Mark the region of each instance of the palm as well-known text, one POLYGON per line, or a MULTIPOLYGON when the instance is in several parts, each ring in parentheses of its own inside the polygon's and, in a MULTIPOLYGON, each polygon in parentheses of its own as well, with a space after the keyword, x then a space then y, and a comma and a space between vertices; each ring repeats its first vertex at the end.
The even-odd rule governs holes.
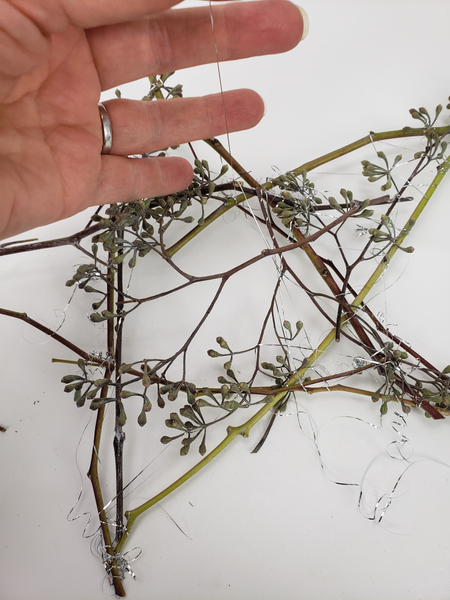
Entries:
POLYGON ((92 205, 167 194, 187 187, 193 174, 190 165, 181 158, 134 160, 128 156, 177 144, 254 126, 262 117, 264 108, 261 99, 249 90, 226 92, 222 98, 215 96, 154 103, 139 103, 128 100, 114 100, 107 103, 113 131, 113 144, 110 156, 101 156, 102 134, 97 104, 101 91, 144 76, 215 61, 217 47, 227 60, 248 56, 285 51, 299 42, 303 29, 303 20, 295 6, 284 0, 267 0, 257 3, 240 2, 214 7, 216 30, 212 34, 209 7, 173 11, 170 7, 181 0, 76 0, 5 0, 0 5, 0 222, 0 239, 70 216, 92 205))
MULTIPOLYGON (((70 27, 64 31, 64 35, 54 35, 47 53, 36 61, 34 76, 30 79, 28 73, 18 77, 0 109, 5 120, 9 124, 7 142, 3 146, 4 157, 0 158, 0 174, 3 190, 7 186, 14 191, 9 198, 11 205, 7 207, 11 228, 16 229, 15 222, 27 215, 27 228, 70 216, 87 207, 97 187, 101 168, 101 147, 102 143, 97 104, 100 93, 99 79, 85 35, 83 30, 70 27)), ((6 225, 0 221, 0 232, 6 225)))

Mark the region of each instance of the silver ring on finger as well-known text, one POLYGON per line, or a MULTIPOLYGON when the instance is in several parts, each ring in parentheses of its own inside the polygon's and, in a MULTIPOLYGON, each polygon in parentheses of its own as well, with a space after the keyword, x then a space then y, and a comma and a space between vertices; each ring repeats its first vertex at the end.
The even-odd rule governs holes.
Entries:
POLYGON ((98 103, 98 105, 102 127, 103 143, 101 153, 102 155, 106 155, 110 153, 112 145, 112 131, 111 122, 106 107, 102 103, 98 103))

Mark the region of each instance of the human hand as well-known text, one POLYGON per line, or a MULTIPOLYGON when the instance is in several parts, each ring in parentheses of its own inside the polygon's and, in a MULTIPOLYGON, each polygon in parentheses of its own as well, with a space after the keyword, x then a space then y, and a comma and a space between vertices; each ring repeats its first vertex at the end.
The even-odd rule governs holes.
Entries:
POLYGON ((130 159, 128 155, 149 152, 193 140, 205 138, 252 127, 262 118, 264 110, 262 99, 250 90, 231 91, 204 97, 145 102, 117 99, 105 102, 112 123, 113 141, 110 155, 102 155, 102 131, 97 104, 102 91, 139 78, 216 61, 215 43, 221 61, 286 51, 294 47, 306 32, 301 12, 287 0, 264 0, 257 2, 240 2, 214 6, 214 33, 211 27, 209 6, 172 10, 179 0, 0 0, 0 239, 71 216, 90 206, 168 194, 188 187, 192 178, 192 168, 182 157, 130 159))

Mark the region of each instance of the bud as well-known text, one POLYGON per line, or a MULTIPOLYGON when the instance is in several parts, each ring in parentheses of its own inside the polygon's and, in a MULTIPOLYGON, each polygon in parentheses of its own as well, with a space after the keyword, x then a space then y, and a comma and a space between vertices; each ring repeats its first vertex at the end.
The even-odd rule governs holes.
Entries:
POLYGON ((227 342, 223 339, 224 338, 220 336, 216 338, 216 342, 221 346, 221 348, 230 350, 229 349, 227 342))
POLYGON ((292 331, 290 322, 287 320, 286 319, 283 323, 283 327, 292 335, 292 331))
POLYGON ((146 412, 143 410, 142 410, 138 417, 137 421, 138 423, 141 427, 145 425, 147 423, 147 419, 146 412))

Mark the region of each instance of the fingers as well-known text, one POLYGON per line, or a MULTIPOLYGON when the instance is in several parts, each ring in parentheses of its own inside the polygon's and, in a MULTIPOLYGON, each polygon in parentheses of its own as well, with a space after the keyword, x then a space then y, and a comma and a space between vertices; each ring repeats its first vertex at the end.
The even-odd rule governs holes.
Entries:
POLYGON ((190 185, 193 175, 191 166, 186 160, 177 157, 136 159, 117 156, 103 156, 100 182, 96 193, 92 199, 91 205, 131 201, 141 198, 163 196, 184 189, 190 185))
POLYGON ((102 88, 107 89, 145 76, 164 73, 191 66, 213 62, 217 60, 224 61, 252 56, 284 52, 294 47, 301 39, 305 28, 302 14, 297 6, 286 0, 263 0, 252 2, 237 2, 229 4, 216 4, 213 8, 213 30, 209 6, 189 9, 169 10, 153 18, 98 28, 87 33, 102 88))
POLYGON ((259 95, 250 90, 237 90, 199 98, 180 98, 162 101, 142 102, 122 99, 105 102, 112 125, 113 139, 111 153, 121 155, 150 152, 187 142, 211 137, 234 131, 248 129, 256 125, 264 115, 264 104, 259 95))
POLYGON ((260 97, 252 90, 238 90, 230 92, 208 96, 204 98, 182 98, 163 101, 144 102, 119 99, 105 102, 112 125, 113 136, 112 155, 102 156, 102 170, 98 189, 92 201, 92 205, 97 204, 131 201, 139 198, 166 195, 188 187, 192 180, 192 169, 188 162, 180 158, 163 158, 131 159, 113 154, 127 154, 148 152, 187 141, 209 137, 229 131, 241 130, 256 125, 263 116, 264 106, 260 97), (225 122, 224 109, 227 117, 225 122))

